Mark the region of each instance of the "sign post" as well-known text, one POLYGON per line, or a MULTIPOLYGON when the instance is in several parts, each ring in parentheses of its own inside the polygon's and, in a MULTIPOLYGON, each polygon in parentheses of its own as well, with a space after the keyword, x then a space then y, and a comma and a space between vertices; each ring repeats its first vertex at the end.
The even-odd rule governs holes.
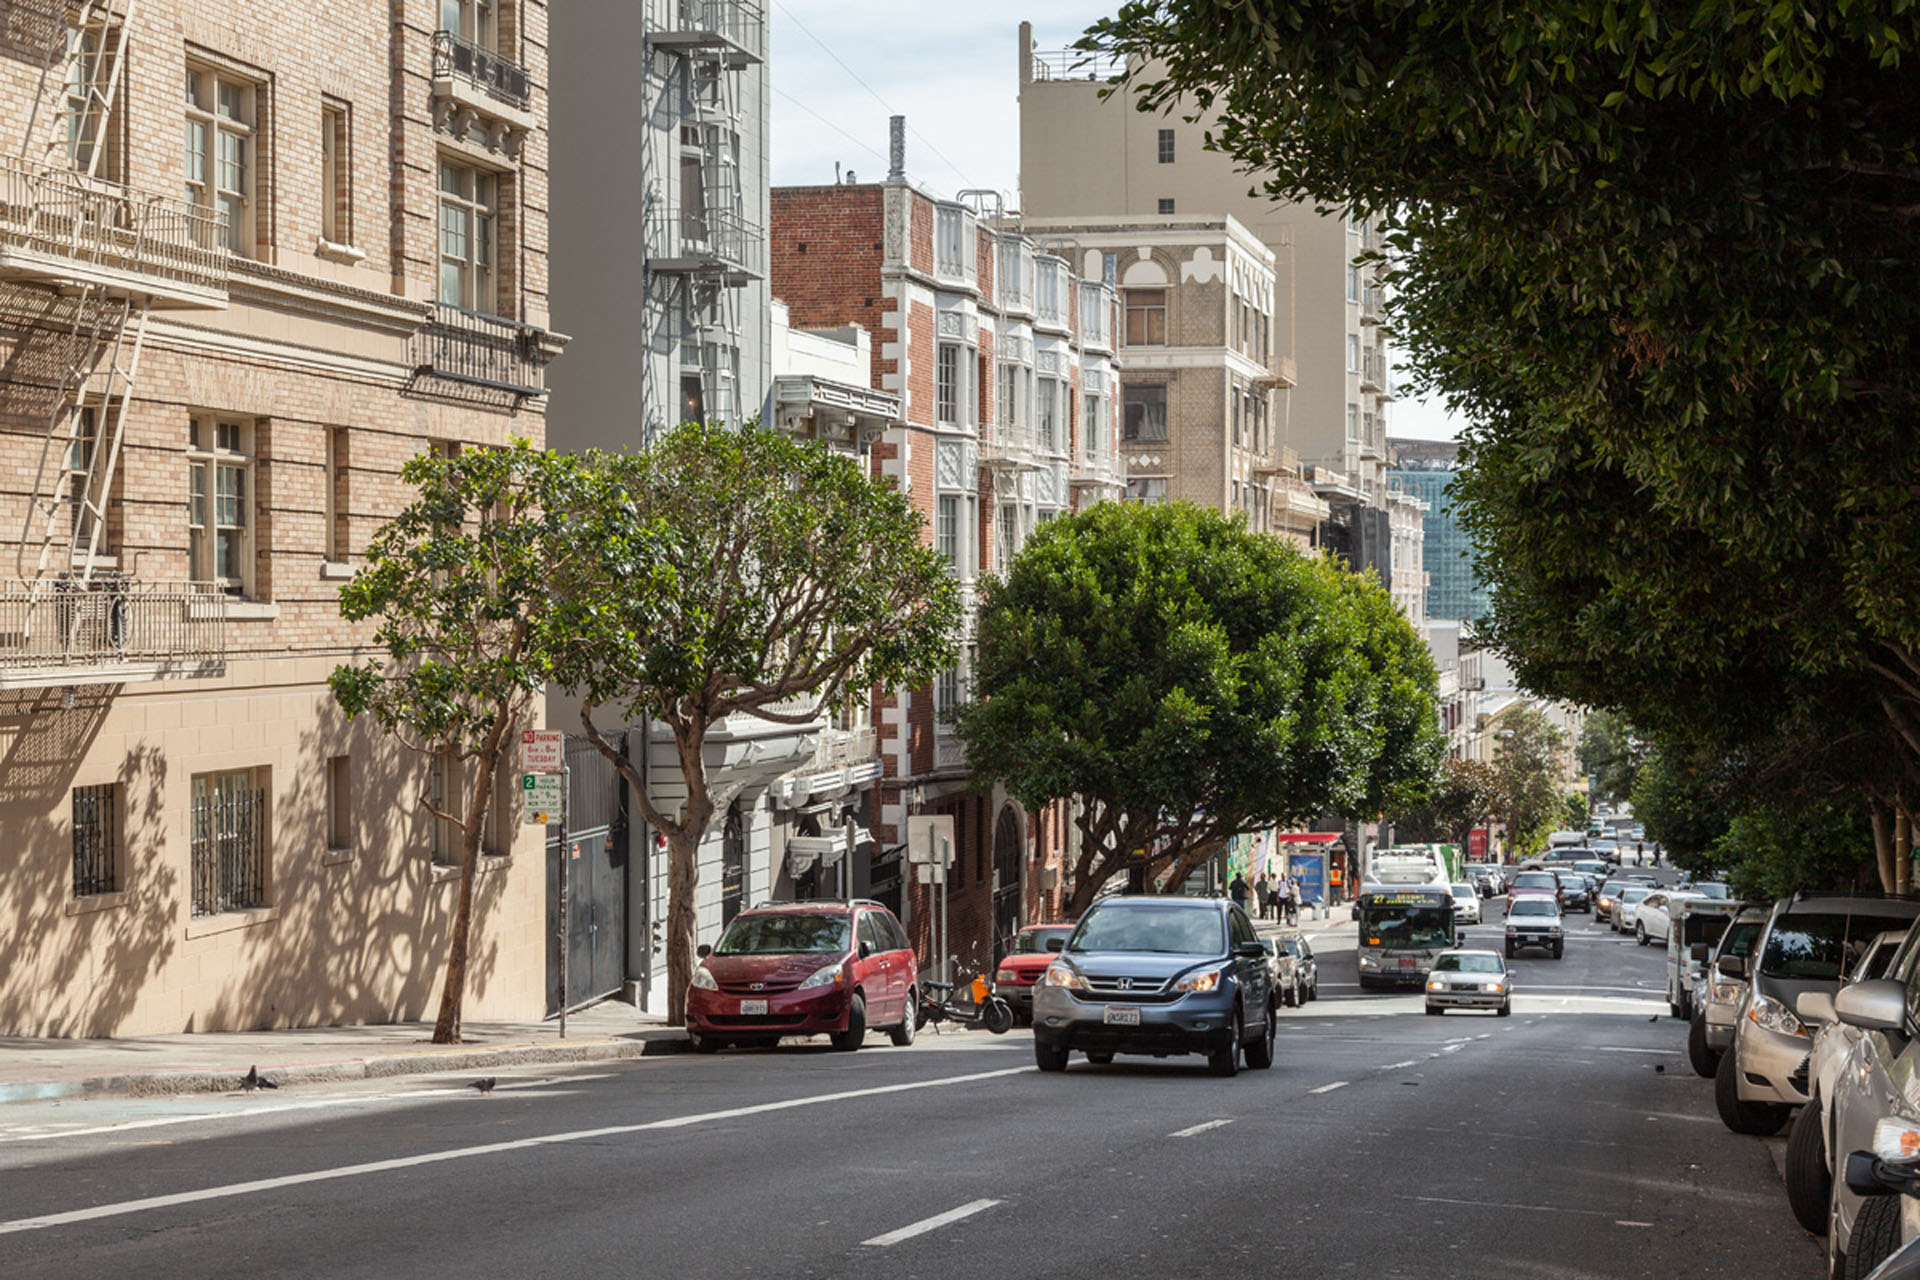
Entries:
POLYGON ((954 839, 954 818, 950 815, 910 815, 907 820, 907 861, 921 867, 921 882, 935 886, 938 892, 939 911, 930 930, 935 946, 935 969, 942 981, 953 981, 953 974, 949 971, 946 878, 953 857, 954 839))
MULTIPOLYGON (((570 771, 565 763, 564 734, 559 731, 526 729, 520 735, 522 767, 523 823, 540 826, 544 828, 558 821, 563 845, 566 837, 566 801, 570 771)), ((570 882, 570 859, 564 847, 561 851, 559 902, 559 935, 561 988, 559 1007, 559 1037, 567 1039, 567 1011, 570 982, 569 894, 570 882)))

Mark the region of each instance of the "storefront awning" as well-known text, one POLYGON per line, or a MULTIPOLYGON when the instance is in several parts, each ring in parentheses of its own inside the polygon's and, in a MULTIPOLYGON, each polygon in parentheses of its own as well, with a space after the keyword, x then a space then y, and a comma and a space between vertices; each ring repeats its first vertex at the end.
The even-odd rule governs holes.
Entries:
POLYGON ((1277 844, 1327 844, 1342 840, 1343 832, 1310 832, 1308 833, 1279 833, 1274 838, 1277 844))

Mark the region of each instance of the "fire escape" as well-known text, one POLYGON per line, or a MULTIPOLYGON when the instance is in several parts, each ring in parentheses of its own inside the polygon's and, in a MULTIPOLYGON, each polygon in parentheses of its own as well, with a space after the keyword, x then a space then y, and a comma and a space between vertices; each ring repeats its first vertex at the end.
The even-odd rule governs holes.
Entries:
POLYGON ((642 165, 647 182, 642 223, 645 290, 642 395, 645 439, 680 421, 740 417, 738 355, 743 320, 740 287, 765 274, 765 233, 747 213, 747 194, 740 168, 743 70, 764 61, 765 14, 747 0, 683 0, 663 8, 671 24, 650 30, 642 165), (660 359, 677 360, 676 376, 664 384, 653 365, 660 359), (654 52, 669 55, 655 67, 654 52))
POLYGON ((155 310, 222 309, 227 303, 228 257, 221 215, 128 185, 127 125, 117 118, 136 0, 81 0, 50 33, 40 85, 17 156, 0 157, 0 283, 36 314, 26 340, 50 352, 48 385, 14 388, 19 402, 41 392, 51 405, 16 552, 15 578, 0 582, 0 689, 129 681, 217 671, 225 658, 220 590, 210 583, 143 581, 113 557, 119 514, 114 496, 149 317, 155 310))

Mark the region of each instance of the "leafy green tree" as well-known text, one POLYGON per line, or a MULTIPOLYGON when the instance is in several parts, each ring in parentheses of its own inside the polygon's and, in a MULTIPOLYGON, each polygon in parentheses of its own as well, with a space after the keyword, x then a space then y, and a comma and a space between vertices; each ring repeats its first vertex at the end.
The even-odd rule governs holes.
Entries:
POLYGON ((1396 839, 1411 841, 1438 841, 1466 847, 1472 830, 1494 814, 1497 803, 1497 776, 1492 766, 1482 761, 1447 758, 1442 763, 1425 799, 1395 817, 1396 839))
POLYGON ((849 459, 754 422, 736 429, 687 422, 641 453, 600 458, 595 465, 620 495, 625 522, 595 533, 597 575, 580 594, 598 607, 579 611, 558 681, 581 695, 584 733, 625 777, 647 822, 665 836, 669 848, 666 944, 669 1022, 680 1023, 695 961, 697 853, 715 818, 731 805, 742 784, 715 785, 709 735, 731 716, 804 726, 852 692, 922 683, 953 662, 960 615, 958 589, 943 558, 924 543, 924 523, 897 487, 870 477, 849 459), (628 724, 645 715, 670 732, 688 799, 672 812, 655 803, 639 771, 595 720, 604 708, 628 724))
POLYGON ((1542 843, 1552 823, 1565 814, 1562 786, 1566 734, 1536 707, 1522 705, 1500 717, 1495 736, 1496 812, 1506 824, 1510 852, 1518 854, 1542 843))
POLYGON ((1139 869, 1146 883, 1176 884, 1235 834, 1306 822, 1328 811, 1355 812, 1416 792, 1432 774, 1436 748, 1434 674, 1410 628, 1381 590, 1219 515, 1185 504, 1104 504, 1039 529, 1000 580, 987 583, 979 620, 975 696, 954 717, 978 786, 1000 781, 1029 810, 1076 797, 1080 851, 1069 871, 1068 914, 1077 914, 1114 877, 1139 869))
POLYGON ((1602 709, 1594 712, 1586 718, 1577 752, 1581 770, 1595 781, 1599 796, 1614 801, 1626 800, 1632 793, 1635 774, 1646 750, 1624 717, 1613 711, 1602 709))
POLYGON ((1579 792, 1569 792, 1564 796, 1566 829, 1578 832, 1586 832, 1591 809, 1587 795, 1579 792))
POLYGON ((1795 717, 1819 724, 1872 714, 1897 778, 1878 768, 1857 787, 1904 809, 1920 767, 1920 509, 1910 471, 1920 328, 1920 221, 1908 216, 1920 162, 1920 90, 1908 64, 1920 33, 1920 11, 1900 0, 1790 7, 1749 0, 1679 9, 1549 0, 1519 10, 1462 0, 1345 0, 1245 5, 1226 0, 1140 0, 1091 31, 1088 46, 1133 57, 1139 106, 1210 112, 1213 142, 1283 196, 1378 213, 1392 229, 1390 319, 1413 358, 1416 388, 1439 393, 1473 422, 1460 494, 1496 596, 1489 634, 1529 689, 1621 711, 1637 726, 1735 754, 1753 738, 1785 739, 1795 717))
MULTIPOLYGON (((459 1043, 470 946, 475 865, 494 787, 517 730, 530 722, 568 631, 569 609, 556 603, 553 586, 569 577, 585 548, 578 533, 595 525, 604 491, 578 462, 515 441, 508 448, 465 451, 452 459, 424 453, 405 464, 401 477, 417 491, 413 500, 373 536, 364 568, 340 590, 340 615, 350 623, 373 619, 379 658, 337 667, 329 679, 333 695, 350 719, 366 714, 415 751, 452 757, 473 782, 459 789, 464 805, 444 809, 423 791, 419 804, 461 833, 460 878, 434 1043, 459 1043)), ((641 576, 660 587, 661 571, 648 567, 641 576)))

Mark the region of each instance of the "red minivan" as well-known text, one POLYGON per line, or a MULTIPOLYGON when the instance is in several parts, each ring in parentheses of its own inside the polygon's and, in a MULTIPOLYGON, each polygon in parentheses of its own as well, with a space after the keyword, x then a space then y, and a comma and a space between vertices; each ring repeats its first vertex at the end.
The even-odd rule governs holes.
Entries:
POLYGON ((859 900, 767 903, 743 911, 731 921, 714 947, 703 946, 687 995, 687 1025, 694 1050, 709 1053, 725 1045, 770 1044, 783 1037, 827 1033, 836 1049, 858 1050, 870 1027, 887 1029, 895 1045, 911 1044, 917 1027, 919 995, 916 957, 902 926, 890 910, 876 901, 859 900))

